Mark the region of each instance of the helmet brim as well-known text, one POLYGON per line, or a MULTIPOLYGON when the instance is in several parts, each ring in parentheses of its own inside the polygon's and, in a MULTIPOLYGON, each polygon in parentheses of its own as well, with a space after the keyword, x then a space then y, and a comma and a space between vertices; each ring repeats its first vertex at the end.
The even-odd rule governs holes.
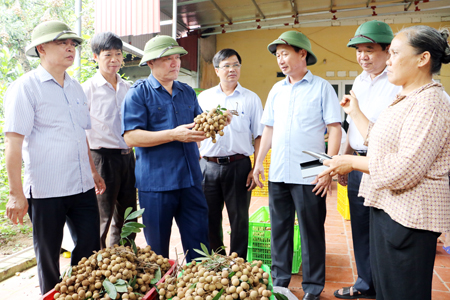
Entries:
POLYGON ((316 64, 317 62, 317 58, 314 53, 311 52, 313 51, 309 51, 306 49, 295 45, 291 45, 286 42, 281 41, 278 39, 268 45, 268 49, 271 54, 276 55, 277 44, 278 45, 287 45, 300 48, 306 50, 309 55, 307 55, 307 66, 316 64))
MULTIPOLYGON (((51 33, 40 37, 31 43, 26 49, 26 55, 32 57, 39 57, 37 52, 36 51, 36 46, 49 42, 53 41, 55 38, 55 33, 51 33)), ((80 37, 74 32, 68 32, 63 34, 55 40, 60 40, 71 39, 76 41, 81 44, 84 40, 80 37)))
POLYGON ((161 49, 159 49, 149 52, 143 56, 139 65, 140 66, 146 66, 148 61, 155 59, 173 55, 175 54, 179 54, 182 56, 188 54, 188 53, 183 47, 179 46, 176 47, 168 50, 162 55, 160 55, 161 53, 161 49))
POLYGON ((381 44, 390 44, 392 41, 393 37, 388 36, 384 34, 370 34, 370 36, 369 36, 371 39, 360 36, 352 38, 347 45, 347 47, 355 47, 359 44, 369 43, 376 44, 374 43, 381 44))

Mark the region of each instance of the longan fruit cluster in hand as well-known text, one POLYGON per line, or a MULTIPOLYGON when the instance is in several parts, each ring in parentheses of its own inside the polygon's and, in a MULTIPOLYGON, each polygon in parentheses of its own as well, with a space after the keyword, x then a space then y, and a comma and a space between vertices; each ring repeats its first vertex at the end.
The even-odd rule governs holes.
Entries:
POLYGON ((207 138, 212 138, 212 143, 216 143, 216 135, 224 136, 223 130, 227 124, 227 117, 228 113, 219 107, 217 107, 208 112, 204 112, 200 114, 194 119, 195 125, 193 130, 198 131, 204 131, 207 138))
POLYGON ((133 287, 127 286, 128 291, 124 293, 117 293, 117 299, 123 299, 138 300, 150 290, 150 283, 159 267, 161 270, 161 274, 165 274, 171 267, 168 259, 156 254, 149 246, 142 248, 137 247, 138 251, 136 256, 130 246, 116 246, 103 249, 87 258, 82 258, 77 266, 72 266, 72 271, 69 278, 67 273, 60 283, 56 284, 55 289, 57 292, 54 296, 54 300, 75 300, 94 299, 107 300, 111 299, 108 294, 104 292, 103 281, 107 278, 112 284, 116 283, 120 278, 128 282, 136 276, 136 283, 133 287))
POLYGON ((158 284, 159 294, 159 300, 164 300, 168 299, 177 300, 212 300, 223 288, 223 293, 218 300, 234 300, 238 299, 247 300, 268 300, 272 293, 268 287, 270 275, 262 270, 262 261, 247 262, 242 258, 237 257, 237 253, 233 253, 230 257, 226 257, 230 266, 222 268, 223 264, 218 267, 209 265, 204 261, 200 263, 193 262, 189 265, 183 266, 183 271, 181 276, 177 277, 167 277, 164 283, 158 284))

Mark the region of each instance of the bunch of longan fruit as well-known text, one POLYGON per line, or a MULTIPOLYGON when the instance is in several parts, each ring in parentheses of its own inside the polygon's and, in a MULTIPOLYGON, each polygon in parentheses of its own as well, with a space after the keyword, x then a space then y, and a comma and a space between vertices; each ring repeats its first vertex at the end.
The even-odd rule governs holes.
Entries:
POLYGON ((155 278, 155 274, 159 267, 163 276, 171 267, 168 259, 156 254, 149 246, 142 248, 137 247, 137 256, 130 247, 119 246, 115 245, 101 250, 88 258, 82 258, 78 265, 71 267, 71 274, 66 274, 60 283, 56 284, 55 289, 57 292, 54 296, 54 300, 75 300, 94 299, 107 300, 111 299, 103 287, 103 283, 107 278, 113 285, 120 279, 129 282, 136 278, 134 286, 126 284, 127 292, 117 293, 117 299, 121 299, 140 300, 150 289, 151 280, 155 278))
POLYGON ((213 300, 220 293, 219 300, 234 300, 238 299, 247 300, 268 300, 272 293, 269 284, 269 274, 263 270, 261 261, 247 262, 242 258, 237 257, 237 253, 233 253, 231 256, 227 257, 228 262, 219 266, 208 265, 205 261, 201 263, 192 262, 191 264, 183 266, 181 275, 177 277, 176 273, 173 277, 166 277, 165 282, 158 285, 159 292, 159 300, 164 300, 168 299, 177 300, 213 300))
POLYGON ((223 130, 227 124, 227 117, 228 113, 225 108, 221 108, 219 107, 215 108, 208 112, 204 112, 200 114, 194 119, 195 125, 193 130, 198 131, 204 131, 207 138, 212 138, 212 143, 216 143, 216 134, 223 136, 224 134, 223 130))

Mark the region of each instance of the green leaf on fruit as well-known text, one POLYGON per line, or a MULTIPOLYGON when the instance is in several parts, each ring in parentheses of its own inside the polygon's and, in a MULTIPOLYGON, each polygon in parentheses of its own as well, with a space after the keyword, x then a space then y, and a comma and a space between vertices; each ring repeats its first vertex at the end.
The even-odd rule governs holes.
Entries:
POLYGON ((143 209, 141 209, 130 214, 130 216, 129 214, 125 220, 131 220, 139 217, 144 213, 145 209, 144 207, 143 209))
POLYGON ((289 300, 287 299, 289 298, 284 295, 280 293, 273 293, 274 297, 275 295, 276 300, 289 300))
POLYGON ((133 208, 132 207, 128 207, 125 212, 124 217, 124 219, 128 219, 127 218, 131 212, 133 208))
POLYGON ((197 283, 192 284, 189 288, 190 289, 195 289, 197 285, 197 283))
POLYGON ((161 270, 159 266, 157 271, 156 271, 154 276, 155 276, 150 282, 150 284, 154 285, 155 284, 161 279, 161 270))
POLYGON ((106 292, 111 299, 116 299, 117 297, 117 291, 115 285, 110 282, 108 278, 106 278, 103 282, 103 287, 105 288, 106 292))
POLYGON ((212 300, 217 300, 221 297, 224 292, 224 288, 223 287, 220 291, 212 300))

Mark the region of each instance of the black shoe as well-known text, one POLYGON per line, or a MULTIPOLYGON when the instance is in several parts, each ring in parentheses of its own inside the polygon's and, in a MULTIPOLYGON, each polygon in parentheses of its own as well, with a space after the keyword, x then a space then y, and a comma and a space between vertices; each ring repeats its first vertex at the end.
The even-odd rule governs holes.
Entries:
POLYGON ((317 296, 311 293, 305 293, 304 298, 303 296, 303 300, 318 300, 320 299, 320 295, 317 296))
POLYGON ((369 294, 363 293, 359 291, 353 286, 349 287, 344 287, 342 288, 343 292, 341 295, 339 292, 341 290, 336 290, 333 295, 337 298, 344 299, 376 299, 376 296, 373 294, 369 294))

